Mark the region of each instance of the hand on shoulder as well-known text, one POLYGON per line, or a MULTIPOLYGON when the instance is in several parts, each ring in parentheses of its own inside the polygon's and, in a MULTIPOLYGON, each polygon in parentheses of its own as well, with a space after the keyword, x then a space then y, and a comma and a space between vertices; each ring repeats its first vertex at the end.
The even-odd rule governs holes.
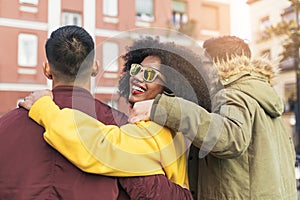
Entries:
POLYGON ((44 90, 38 90, 34 91, 24 98, 24 101, 23 101, 18 104, 20 108, 21 107, 22 107, 28 110, 30 110, 33 104, 42 97, 45 96, 50 96, 53 100, 53 95, 51 91, 51 90, 46 89, 44 90))

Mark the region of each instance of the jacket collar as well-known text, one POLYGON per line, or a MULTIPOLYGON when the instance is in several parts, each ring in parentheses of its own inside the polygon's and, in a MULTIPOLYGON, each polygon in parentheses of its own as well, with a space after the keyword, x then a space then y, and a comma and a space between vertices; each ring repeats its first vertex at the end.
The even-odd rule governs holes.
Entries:
POLYGON ((215 62, 215 65, 217 69, 219 76, 221 82, 224 86, 233 82, 239 79, 244 76, 251 75, 249 74, 254 75, 258 77, 258 78, 265 79, 270 83, 271 83, 272 78, 277 74, 279 70, 278 65, 265 58, 256 58, 252 60, 245 56, 237 56, 225 62, 223 61, 219 61, 215 62))

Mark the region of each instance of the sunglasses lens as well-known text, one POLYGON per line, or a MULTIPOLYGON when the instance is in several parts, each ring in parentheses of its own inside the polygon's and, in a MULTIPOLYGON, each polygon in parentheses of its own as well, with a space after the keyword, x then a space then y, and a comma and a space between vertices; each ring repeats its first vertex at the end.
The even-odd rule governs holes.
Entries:
POLYGON ((154 81, 157 75, 157 72, 154 70, 150 68, 148 68, 144 70, 144 77, 145 81, 152 82, 154 81))
POLYGON ((141 66, 138 64, 132 64, 130 70, 130 75, 133 76, 137 75, 141 69, 141 66))
POLYGON ((147 68, 143 67, 139 64, 134 64, 136 63, 132 64, 131 65, 130 72, 129 72, 131 76, 135 76, 136 75, 143 69, 143 79, 148 82, 153 82, 156 78, 158 75, 157 71, 151 68, 147 68))

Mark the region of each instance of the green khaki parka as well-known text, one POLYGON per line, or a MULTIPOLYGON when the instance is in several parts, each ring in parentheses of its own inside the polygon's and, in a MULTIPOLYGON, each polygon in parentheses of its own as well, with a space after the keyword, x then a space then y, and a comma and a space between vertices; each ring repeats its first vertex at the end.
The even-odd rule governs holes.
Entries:
POLYGON ((271 62, 263 59, 251 60, 245 57, 237 57, 227 64, 217 63, 218 70, 223 88, 218 90, 212 97, 212 113, 208 112, 200 106, 177 97, 170 97, 162 94, 156 98, 151 113, 151 119, 160 124, 185 133, 188 138, 193 140, 193 144, 200 149, 199 154, 191 158, 189 167, 190 189, 198 188, 196 198, 202 200, 297 200, 297 194, 294 167, 295 163, 295 152, 292 137, 285 129, 281 116, 283 112, 283 105, 282 101, 270 84, 276 69, 271 62), (199 160, 193 163, 195 159, 199 160))

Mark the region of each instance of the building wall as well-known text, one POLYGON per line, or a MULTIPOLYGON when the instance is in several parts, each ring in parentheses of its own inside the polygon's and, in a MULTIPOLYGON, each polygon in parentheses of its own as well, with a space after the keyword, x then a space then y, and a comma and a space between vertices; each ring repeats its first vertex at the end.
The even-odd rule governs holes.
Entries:
POLYGON ((268 40, 261 40, 262 30, 262 23, 261 21, 263 18, 268 16, 270 21, 270 24, 274 25, 280 21, 281 21, 281 14, 285 8, 289 7, 290 4, 288 0, 272 1, 274 0, 264 0, 262 1, 254 1, 256 2, 250 4, 251 24, 252 36, 251 47, 252 45, 254 55, 259 55, 261 51, 271 47, 276 47, 271 49, 271 57, 276 58, 276 57, 282 50, 283 49, 277 47, 282 47, 281 46, 281 40, 277 38, 273 38, 268 40))
MULTIPOLYGON (((250 4, 251 21, 252 33, 252 40, 250 43, 254 56, 261 56, 263 51, 270 50, 270 58, 276 62, 280 62, 281 57, 280 59, 279 55, 282 51, 282 45, 284 38, 282 37, 274 37, 262 39, 262 24, 261 20, 266 17, 269 16, 270 25, 275 25, 282 20, 281 13, 283 13, 284 9, 289 8, 290 4, 288 0, 275 1, 271 0, 264 0, 262 1, 255 1, 250 4)), ((275 85, 274 87, 282 98, 282 99, 286 101, 285 88, 285 84, 295 83, 296 79, 295 80, 296 76, 293 70, 288 70, 286 71, 282 70, 279 74, 275 81, 275 85)))
POLYGON ((209 38, 213 36, 226 35, 230 34, 230 10, 229 1, 216 1, 206 0, 202 1, 192 0, 190 4, 189 3, 189 7, 191 11, 191 18, 194 19, 199 19, 196 28, 196 32, 195 37, 199 38, 199 40, 204 40, 209 38), (193 5, 198 5, 199 6, 195 6, 193 5))
MULTIPOLYGON (((283 10, 290 6, 290 2, 287 0, 273 1, 275 0, 249 0, 248 3, 250 7, 251 24, 252 34, 251 32, 252 38, 250 42, 251 48, 254 56, 262 56, 263 52, 270 51, 270 59, 271 59, 279 64, 283 64, 280 61, 281 57, 278 55, 283 51, 282 44, 285 37, 277 37, 263 38, 263 32, 264 26, 261 22, 268 17, 269 21, 269 25, 275 25, 282 20, 281 14, 285 11, 283 10)), ((285 105, 286 111, 283 116, 288 130, 293 135, 293 123, 290 122, 294 118, 294 114, 288 110, 288 99, 295 88, 292 86, 295 85, 296 79, 295 71, 292 69, 288 70, 281 70, 274 80, 274 88, 278 93, 282 99, 285 105)), ((296 139, 294 144, 298 143, 298 139, 296 139)))
MULTIPOLYGON (((11 27, 6 27, 0 26, 0 36, 3 40, 1 41, 1 45, 0 54, 4 57, 0 61, 0 82, 3 83, 20 84, 27 83, 34 84, 32 83, 39 84, 45 84, 45 80, 42 74, 42 64, 45 59, 43 53, 44 49, 45 39, 47 36, 47 31, 43 31, 39 30, 25 28, 11 27), (23 33, 26 34, 32 34, 37 36, 38 40, 38 54, 37 65, 32 67, 30 66, 18 66, 18 35, 23 33)), ((23 23, 31 23, 27 21, 23 23)))
POLYGON ((94 79, 92 79, 92 91, 96 97, 106 102, 111 102, 115 103, 118 99, 116 94, 119 75, 121 71, 122 61, 120 57, 125 51, 125 47, 137 38, 137 33, 142 34, 152 32, 154 34, 163 33, 165 38, 170 39, 175 36, 177 42, 189 46, 193 48, 209 37, 227 34, 230 34, 230 7, 229 0, 186 0, 186 13, 189 23, 180 30, 186 38, 179 38, 173 31, 177 31, 172 24, 172 0, 153 0, 154 14, 154 21, 146 21, 136 18, 135 0, 118 0, 118 12, 116 16, 105 16, 103 13, 103 0, 31 0, 31 4, 29 0, 0 0, 0 42, 1 44, 0 53, 3 59, 0 60, 0 93, 1 99, 0 112, 0 116, 13 108, 17 106, 17 101, 33 90, 40 89, 51 88, 51 82, 44 77, 42 70, 42 63, 46 60, 44 49, 45 42, 53 30, 62 25, 64 12, 73 12, 81 16, 81 24, 92 36, 95 40, 97 48, 97 57, 102 65, 99 75, 94 79), (29 34, 34 35, 37 39, 37 53, 36 64, 33 66, 20 66, 18 63, 18 51, 19 45, 18 40, 19 34, 29 34), (115 71, 107 71, 103 65, 103 45, 107 42, 116 43, 118 46, 118 54, 112 59, 117 62, 119 68, 115 71), (146 28, 148 31, 141 31, 146 28))

